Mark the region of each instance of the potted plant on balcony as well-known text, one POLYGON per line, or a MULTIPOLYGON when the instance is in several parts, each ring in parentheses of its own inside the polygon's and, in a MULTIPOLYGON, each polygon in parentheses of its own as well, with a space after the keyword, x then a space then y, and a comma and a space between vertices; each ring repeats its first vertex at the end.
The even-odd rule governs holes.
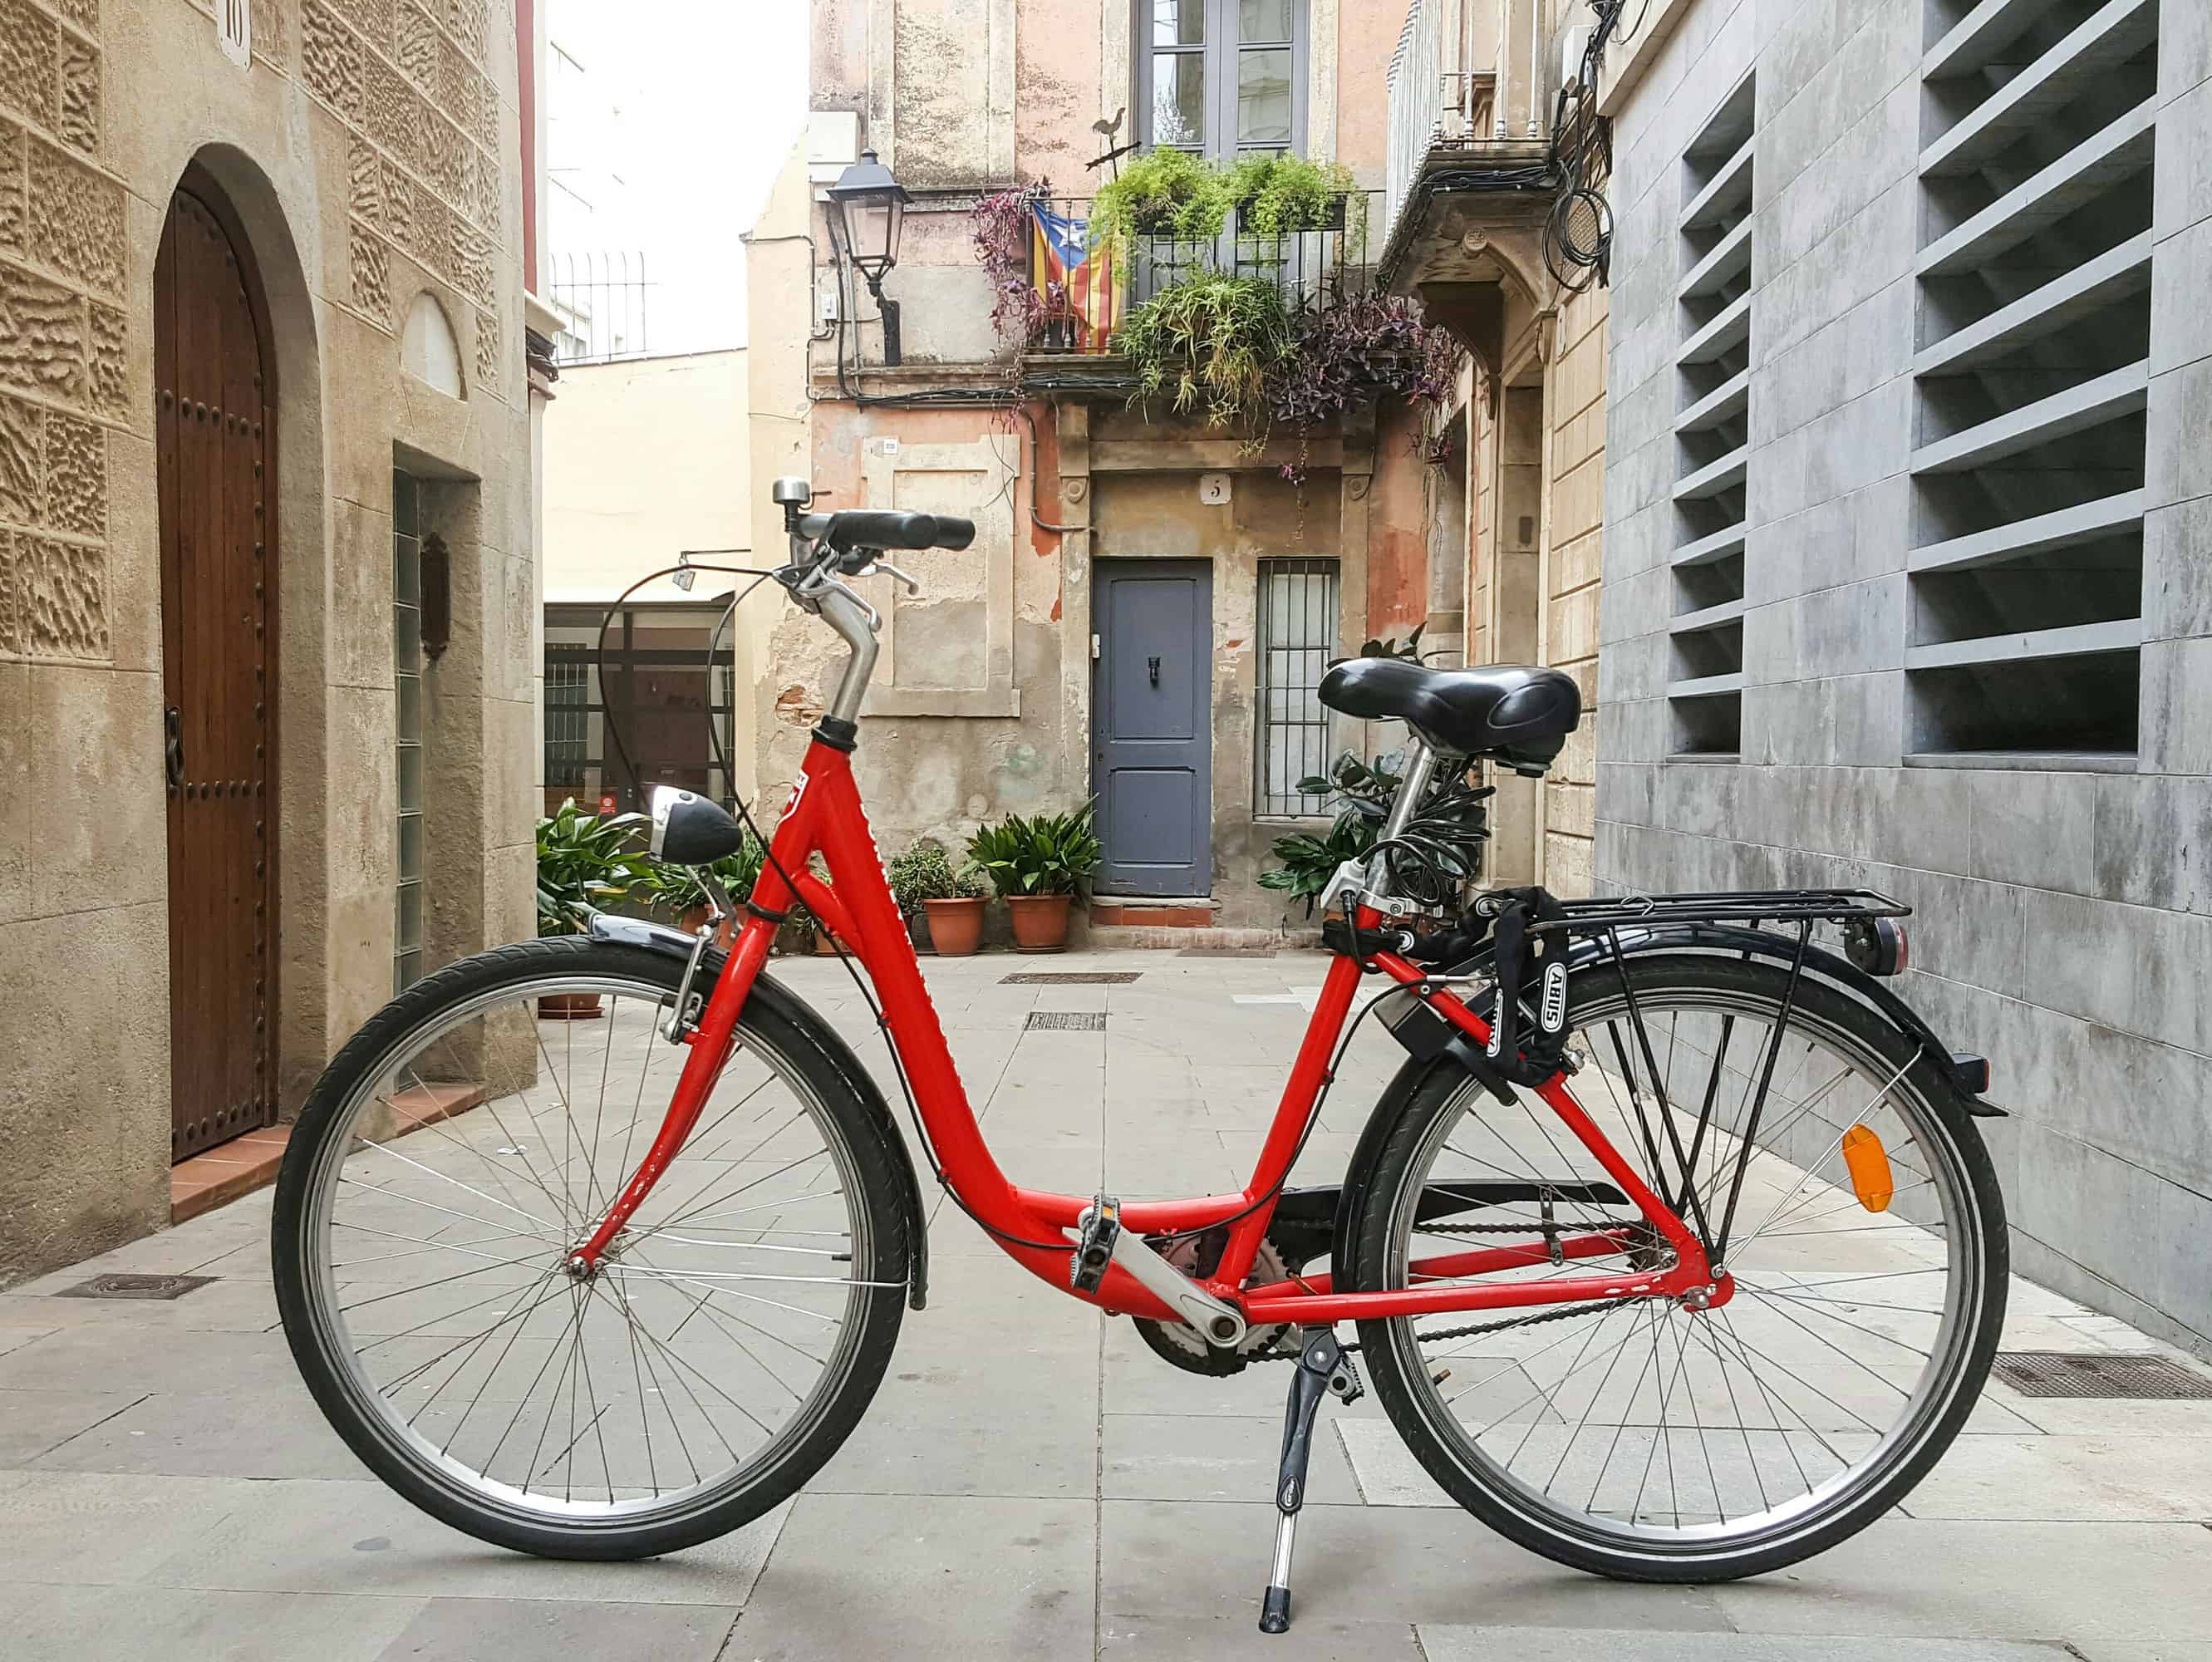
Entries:
POLYGON ((1117 176, 1101 186, 1090 208, 1090 234, 1092 242, 1122 249, 1133 236, 1208 243, 1219 235, 1232 204, 1222 168, 1189 152, 1161 146, 1127 161, 1117 176))
MULTIPOLYGON (((538 819, 536 831, 538 928, 540 937, 583 934, 597 910, 627 896, 646 864, 628 847, 634 831, 646 825, 646 817, 635 812, 603 818, 580 811, 572 797, 554 814, 538 819)), ((599 994, 563 994, 540 999, 539 1015, 547 1020, 589 1020, 602 1014, 599 994)))
POLYGON ((1230 171, 1223 188, 1237 210, 1240 232, 1268 239, 1320 231, 1352 231, 1356 241, 1364 242, 1366 201, 1349 168, 1339 161, 1318 162, 1292 155, 1262 152, 1243 157, 1230 171))
POLYGON ((1095 799, 1069 813, 1027 817, 1013 813, 1000 823, 981 826, 967 845, 969 859, 987 874, 1000 898, 1007 904, 1018 951, 1056 952, 1065 948, 1070 902, 1097 868, 1102 855, 1093 825, 1095 799))

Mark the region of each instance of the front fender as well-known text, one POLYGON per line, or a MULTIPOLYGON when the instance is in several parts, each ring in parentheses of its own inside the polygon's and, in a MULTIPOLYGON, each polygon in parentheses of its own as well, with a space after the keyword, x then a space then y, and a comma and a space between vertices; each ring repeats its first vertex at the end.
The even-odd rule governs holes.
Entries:
MULTIPOLYGON (((757 977, 749 996, 764 1001, 776 1014, 803 1031, 842 1077, 854 1093, 878 1120, 889 1145, 896 1151, 896 1168, 903 1179, 900 1185, 912 1246, 909 1276, 909 1306, 918 1311, 927 1306, 928 1239, 920 1185, 908 1144, 874 1081, 845 1040, 811 1007, 775 978, 764 973, 757 977)), ((696 942, 692 934, 654 922, 602 912, 592 917, 588 932, 593 939, 639 947, 688 962, 696 942)), ((708 945, 702 959, 697 991, 706 992, 718 981, 727 956, 721 949, 708 945)))

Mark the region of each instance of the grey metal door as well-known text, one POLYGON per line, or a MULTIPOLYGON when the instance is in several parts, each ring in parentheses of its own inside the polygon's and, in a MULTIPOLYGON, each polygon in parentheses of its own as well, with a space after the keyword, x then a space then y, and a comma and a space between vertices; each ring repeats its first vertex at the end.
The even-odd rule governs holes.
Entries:
POLYGON ((1100 801, 1097 820, 1104 858, 1096 886, 1107 894, 1202 896, 1211 890, 1211 567, 1206 561, 1097 561, 1093 614, 1099 638, 1094 689, 1094 779, 1100 801))

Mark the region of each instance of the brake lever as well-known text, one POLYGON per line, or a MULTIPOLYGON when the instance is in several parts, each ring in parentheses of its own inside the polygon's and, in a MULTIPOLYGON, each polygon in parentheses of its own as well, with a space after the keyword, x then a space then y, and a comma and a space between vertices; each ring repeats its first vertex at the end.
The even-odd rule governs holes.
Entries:
POLYGON ((909 574, 878 558, 873 561, 857 575, 886 575, 903 584, 910 595, 918 596, 922 591, 921 583, 909 574))

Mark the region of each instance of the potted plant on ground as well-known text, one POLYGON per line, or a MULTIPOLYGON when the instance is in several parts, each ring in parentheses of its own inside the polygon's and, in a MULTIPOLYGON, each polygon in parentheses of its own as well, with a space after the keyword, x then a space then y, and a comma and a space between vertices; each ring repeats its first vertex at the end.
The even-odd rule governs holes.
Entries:
POLYGON ((1018 951, 1054 952, 1065 949, 1070 901, 1087 883, 1100 861, 1101 851, 1093 825, 1095 800, 1066 814, 1028 816, 1009 815, 1003 822, 981 826, 967 845, 969 860, 984 872, 1008 907, 1018 951))
MULTIPOLYGON (((625 898, 647 864, 629 848, 633 832, 647 823, 645 815, 631 813, 603 818, 580 811, 572 797, 556 813, 538 819, 536 834, 538 927, 540 937, 583 934, 593 915, 605 905, 625 898)), ((540 1016, 550 1020, 592 1020, 602 1014, 598 994, 552 995, 539 1000, 540 1016)))
MULTIPOLYGON (((693 932, 708 920, 709 906, 706 890, 691 868, 647 861, 629 889, 629 898, 645 902, 677 918, 679 927, 693 932)), ((764 849, 760 841, 748 831, 739 849, 704 868, 739 906, 750 892, 764 861, 764 849)), ((726 949, 732 944, 736 919, 726 916, 716 930, 716 944, 726 949)))
MULTIPOLYGON (((984 874, 970 864, 956 869, 942 845, 926 838, 889 862, 888 870, 893 895, 911 925, 915 919, 927 918, 926 943, 940 956, 971 956, 980 946, 984 904, 991 886, 984 874)), ((915 945, 924 947, 924 934, 916 932, 915 945)))

